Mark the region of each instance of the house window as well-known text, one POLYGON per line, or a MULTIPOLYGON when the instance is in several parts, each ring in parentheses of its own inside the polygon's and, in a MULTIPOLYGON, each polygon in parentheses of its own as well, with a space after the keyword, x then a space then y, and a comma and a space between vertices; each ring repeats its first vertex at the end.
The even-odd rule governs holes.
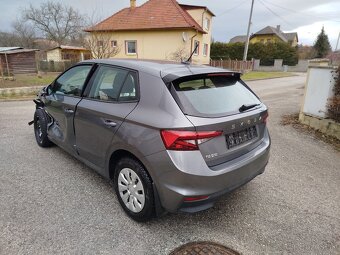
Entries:
POLYGON ((195 47, 194 50, 195 48, 194 55, 199 55, 199 51, 200 45, 199 41, 195 40, 194 43, 195 46, 193 47, 195 47))
POLYGON ((125 44, 126 50, 126 54, 137 54, 137 41, 126 41, 125 44))
POLYGON ((264 43, 264 39, 261 39, 260 42, 263 43, 264 43))
POLYGON ((117 47, 117 41, 116 40, 112 40, 111 43, 111 47, 113 48, 117 47))
POLYGON ((267 43, 271 43, 271 39, 267 39, 267 43))
POLYGON ((204 20, 204 28, 205 30, 209 30, 210 26, 210 19, 206 18, 204 20))
POLYGON ((97 47, 103 47, 104 43, 102 40, 98 40, 100 41, 97 41, 97 47))
POLYGON ((203 51, 203 55, 206 56, 208 55, 208 44, 204 44, 203 51))

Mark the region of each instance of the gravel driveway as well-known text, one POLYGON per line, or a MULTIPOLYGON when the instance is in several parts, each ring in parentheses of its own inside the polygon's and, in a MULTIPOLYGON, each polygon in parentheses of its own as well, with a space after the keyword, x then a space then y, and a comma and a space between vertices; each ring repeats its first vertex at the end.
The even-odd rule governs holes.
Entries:
POLYGON ((251 82, 249 84, 270 108, 269 126, 272 138, 272 146, 270 162, 264 174, 256 178, 250 183, 220 200, 214 208, 193 215, 187 214, 171 214, 144 224, 134 222, 127 217, 121 208, 109 183, 99 175, 58 148, 41 149, 34 142, 33 128, 26 125, 32 118, 34 110, 33 102, 0 102, 0 254, 167 254, 176 247, 189 241, 210 240, 226 245, 244 254, 340 254, 340 153, 334 150, 328 145, 290 127, 279 125, 281 115, 298 112, 302 98, 305 75, 293 77, 251 82))

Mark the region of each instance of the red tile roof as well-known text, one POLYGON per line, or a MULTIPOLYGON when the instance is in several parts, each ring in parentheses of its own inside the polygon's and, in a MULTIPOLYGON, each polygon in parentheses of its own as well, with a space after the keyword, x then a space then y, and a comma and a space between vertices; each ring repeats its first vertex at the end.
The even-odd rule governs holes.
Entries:
POLYGON ((86 32, 101 31, 113 31, 136 30, 147 30, 170 29, 192 28, 201 32, 206 33, 198 23, 193 19, 191 15, 174 0, 150 0, 140 6, 133 8, 125 8, 92 27, 85 29, 86 32))

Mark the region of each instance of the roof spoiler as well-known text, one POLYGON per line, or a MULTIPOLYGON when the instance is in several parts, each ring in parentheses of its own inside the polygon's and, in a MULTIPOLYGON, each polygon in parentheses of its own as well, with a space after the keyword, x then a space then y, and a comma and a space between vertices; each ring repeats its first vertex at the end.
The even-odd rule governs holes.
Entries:
POLYGON ((199 78, 203 76, 210 77, 219 77, 217 76, 233 77, 240 80, 241 74, 240 72, 236 72, 230 71, 225 72, 221 71, 223 72, 215 72, 199 73, 195 74, 191 73, 185 74, 169 74, 163 77, 162 78, 166 85, 178 79, 183 78, 193 77, 194 79, 195 77, 199 78))

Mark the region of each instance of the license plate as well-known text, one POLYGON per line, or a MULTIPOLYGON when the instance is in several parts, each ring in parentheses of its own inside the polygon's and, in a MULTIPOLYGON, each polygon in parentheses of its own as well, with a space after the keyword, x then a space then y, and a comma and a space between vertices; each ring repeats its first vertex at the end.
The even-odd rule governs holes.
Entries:
POLYGON ((229 134, 226 135, 226 138, 228 149, 230 149, 237 146, 245 143, 258 137, 257 131, 255 126, 253 126, 240 131, 239 131, 229 134))

